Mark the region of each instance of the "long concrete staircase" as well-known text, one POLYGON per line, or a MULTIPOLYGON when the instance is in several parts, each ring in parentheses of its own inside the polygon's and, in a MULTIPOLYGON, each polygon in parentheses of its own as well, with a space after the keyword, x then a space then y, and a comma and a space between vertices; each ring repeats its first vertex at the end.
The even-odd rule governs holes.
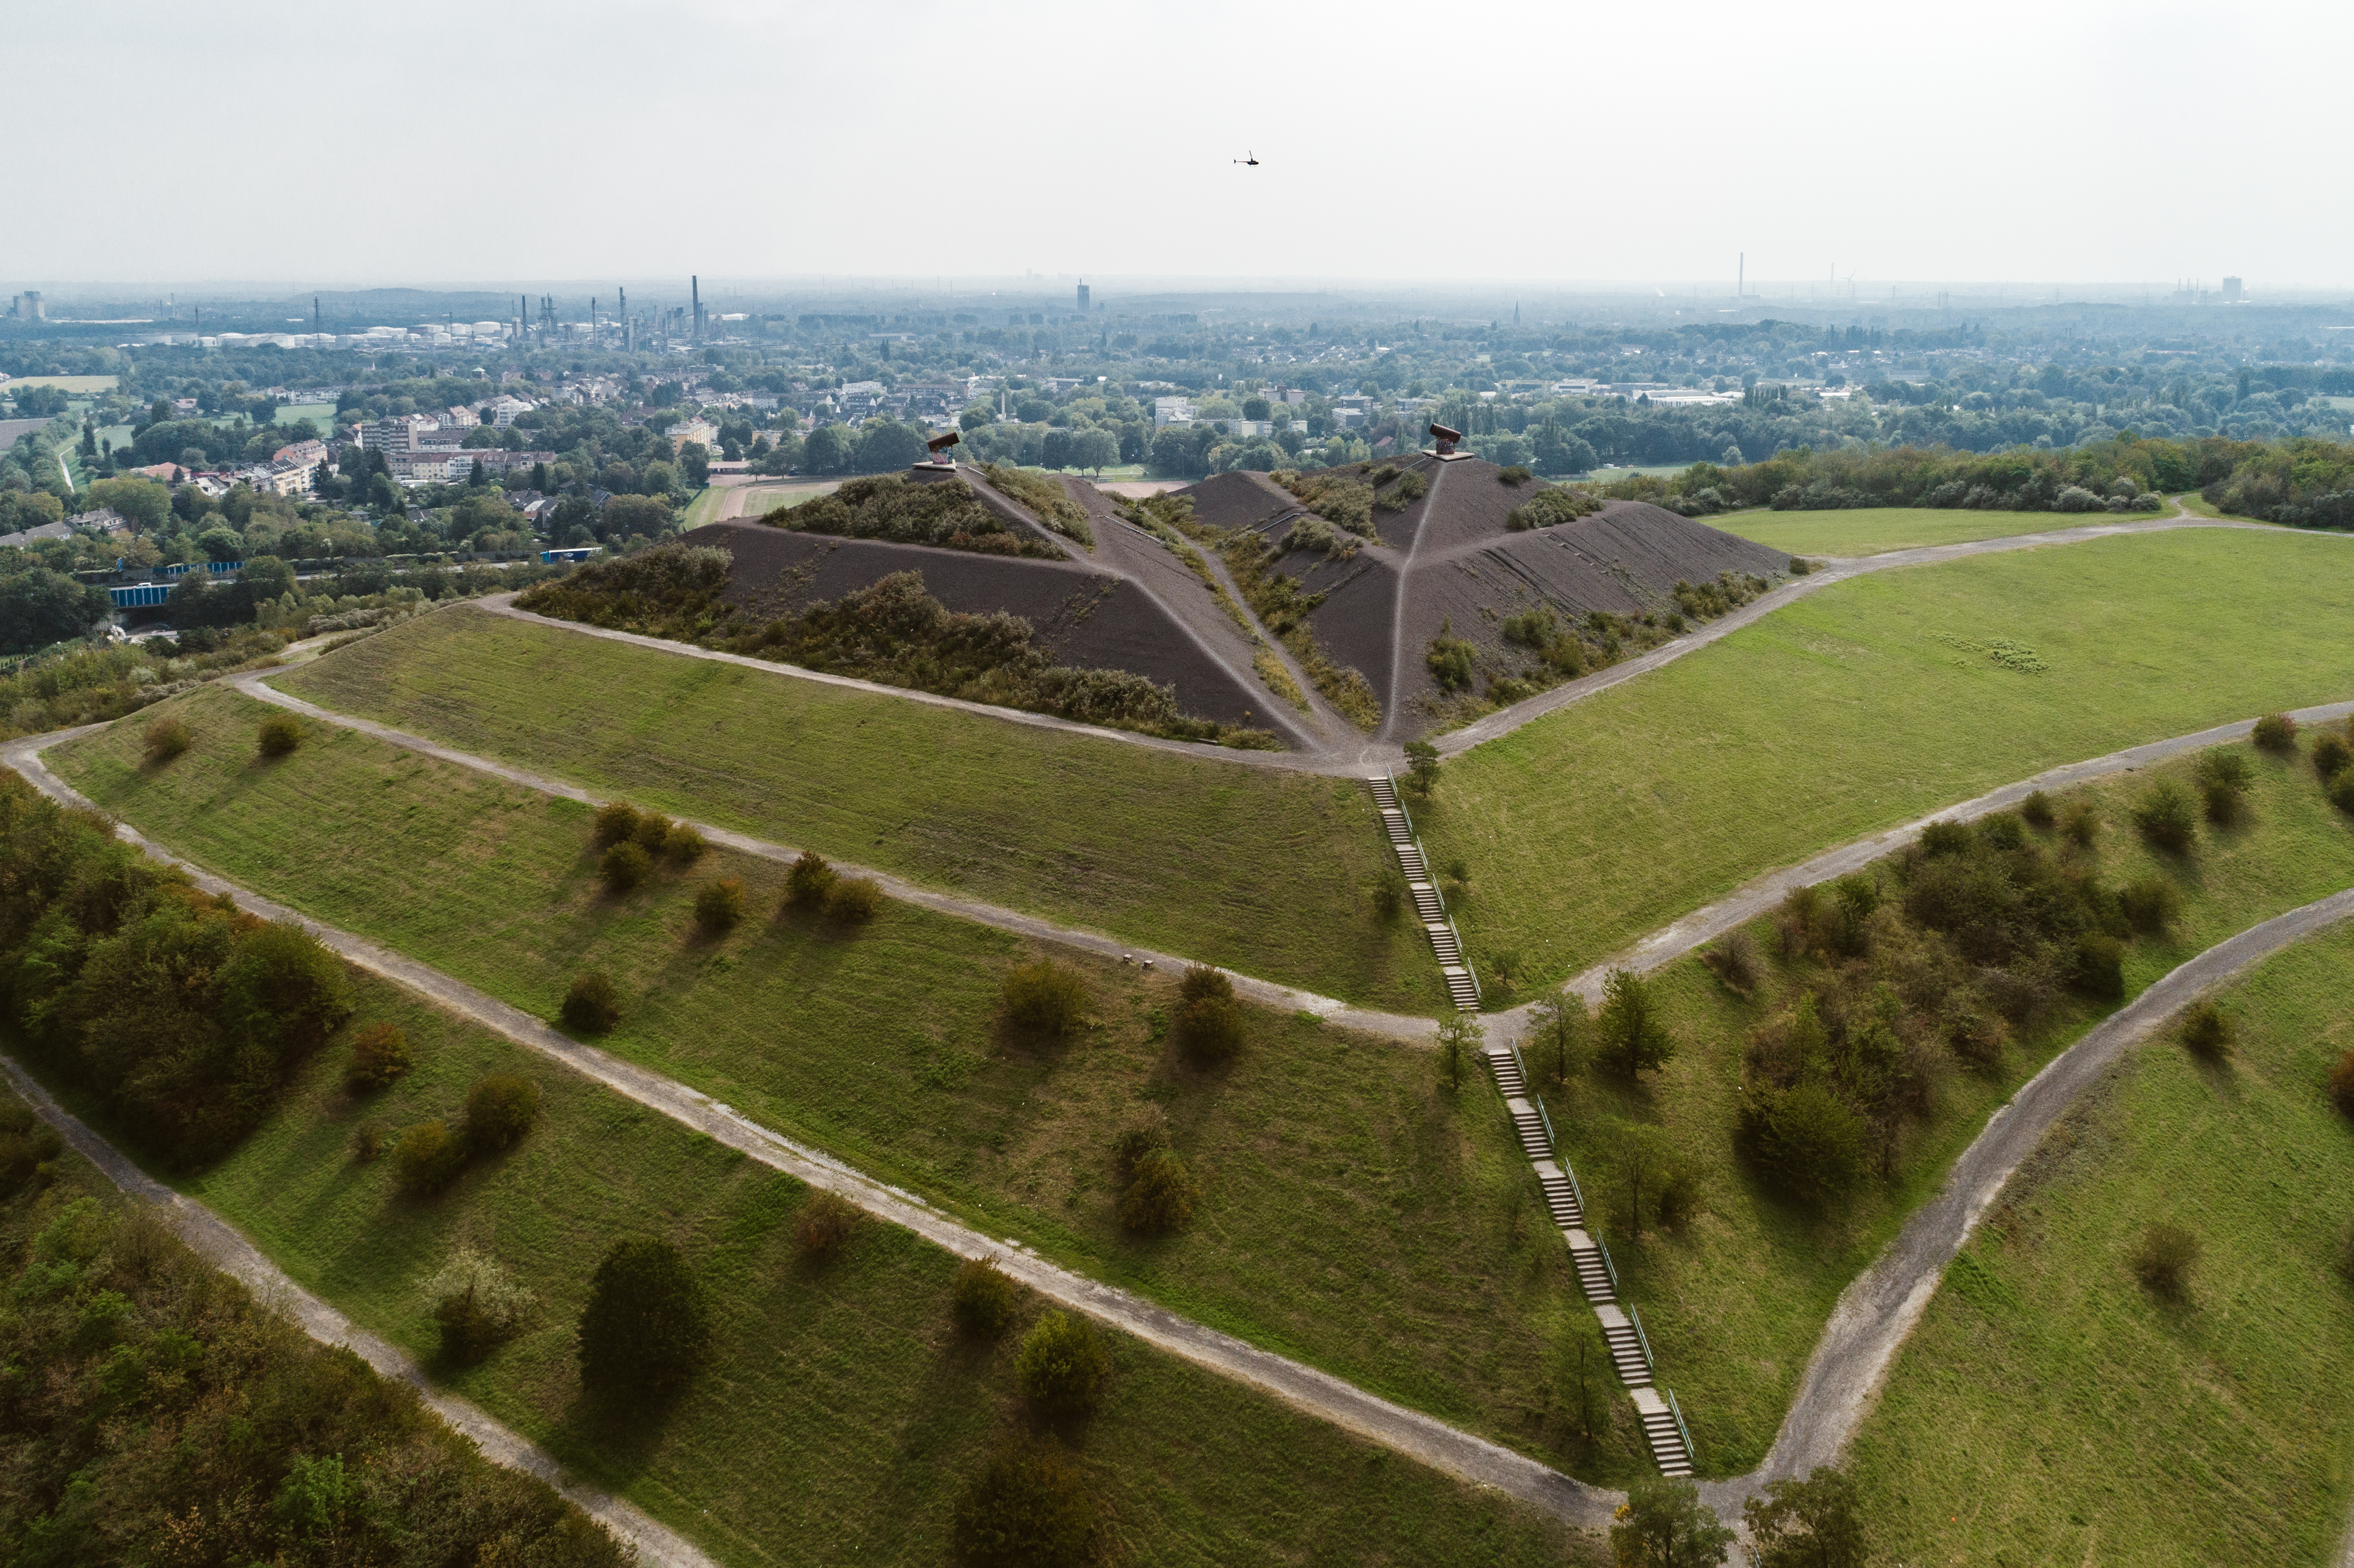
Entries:
POLYGON ((1555 1131, 1542 1097, 1532 1089, 1520 1052, 1509 1044, 1488 1046, 1486 1060, 1516 1138, 1534 1169, 1548 1215, 1562 1234, 1582 1290, 1596 1312, 1608 1352, 1642 1422, 1646 1441, 1663 1476, 1690 1478, 1694 1472, 1691 1437, 1674 1393, 1656 1387, 1656 1361, 1638 1309, 1620 1303, 1617 1279, 1606 1241, 1592 1230, 1581 1188, 1570 1163, 1559 1157, 1555 1131))
POLYGON ((1387 837, 1405 877, 1417 918, 1431 943, 1453 1004, 1461 1012, 1478 1012, 1482 1003, 1481 991, 1475 972, 1463 953, 1459 934, 1447 912, 1393 778, 1386 773, 1367 779, 1387 837))

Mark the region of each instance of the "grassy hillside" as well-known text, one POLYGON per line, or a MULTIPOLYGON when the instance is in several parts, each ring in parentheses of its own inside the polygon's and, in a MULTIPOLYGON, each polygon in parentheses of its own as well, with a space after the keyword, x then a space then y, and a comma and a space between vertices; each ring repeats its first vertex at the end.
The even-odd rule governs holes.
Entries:
POLYGON ((461 609, 367 639, 281 679, 287 692, 597 789, 1186 956, 1336 996, 1408 1011, 1438 1012, 1443 991, 1426 946, 1374 920, 1367 892, 1386 864, 1385 844, 1363 784, 1213 763, 643 649, 461 609))
POLYGON ((2354 645, 2340 631, 2354 606, 2354 543, 2329 536, 2184 532, 2081 544, 1878 575, 1829 588, 1669 666, 1535 722, 1450 762, 1434 800, 1415 812, 1434 865, 1460 861, 1471 874, 1468 898, 1448 895, 1475 963, 1516 952, 1536 981, 1571 975, 1761 873, 2061 763, 2274 709, 2354 697, 2354 645), (2005 645, 2024 648, 2041 670, 1999 662, 2005 645))
MULTIPOLYGON (((546 1018, 581 969, 607 970, 627 1000, 622 1025, 601 1044, 883 1177, 930 1194, 991 1234, 1025 1238, 1061 1261, 1414 1405, 1552 1457, 1563 1450, 1553 1373, 1562 1345, 1591 1330, 1526 1169, 1482 1084, 1441 1091, 1427 1054, 1285 1015, 1253 1013, 1250 1048, 1223 1070, 1193 1067, 1167 1039, 1175 977, 1086 962, 1098 1023, 1067 1044, 1044 1045, 1003 1031, 995 1012, 1003 969, 1027 955, 1016 938, 896 904, 853 935, 798 914, 781 917, 783 867, 717 853, 622 898, 604 891, 590 846, 588 810, 322 725, 290 758, 258 762, 251 739, 263 705, 215 688, 172 704, 195 732, 194 748, 161 769, 137 766, 138 730, 127 725, 51 754, 63 775, 163 843, 319 918, 366 934, 546 1018), (1112 1141, 1123 1128, 1158 1114, 1206 1187, 1204 1210, 1182 1237, 1140 1241, 1119 1226, 1112 1141), (716 943, 694 930, 694 892, 716 876, 739 876, 750 888, 746 926, 716 943)), ((1627 1472, 1634 1451, 1611 1445, 1575 1459, 1597 1476, 1627 1472)))
MULTIPOLYGON (((238 1225, 298 1281, 426 1361, 440 1381, 554 1453, 583 1479, 623 1493, 729 1563, 939 1563, 956 1497, 998 1440, 1028 1428, 1011 1375, 1015 1332, 995 1346, 970 1342, 953 1328, 947 1297, 957 1260, 903 1231, 868 1223, 831 1262, 810 1262, 792 1234, 806 1188, 378 981, 357 976, 358 1023, 391 1020, 406 1030, 420 1065, 383 1094, 357 1101, 340 1086, 345 1032, 302 1071, 281 1107, 233 1156, 183 1188, 238 1225), (708 1371, 667 1416, 618 1426, 583 1405, 570 1340, 589 1274, 613 1237, 661 1235, 685 1249, 711 1293, 716 1340, 708 1371), (473 1165, 446 1194, 418 1202, 392 1191, 389 1160, 355 1160, 357 1129, 461 1114, 467 1086, 493 1070, 528 1075, 544 1094, 541 1121, 515 1150, 473 1165), (490 1252, 541 1298, 536 1326, 474 1366, 444 1363, 419 1286, 461 1241, 490 1252)), ((1526 1509, 1468 1489, 1134 1340, 1113 1335, 1114 1377, 1104 1410, 1070 1432, 1098 1499, 1100 1560, 1108 1563, 1346 1561, 1549 1563, 1560 1560, 1565 1532, 1526 1509)))
MULTIPOLYGON (((1641 1308, 1665 1383, 1677 1389, 1707 1474, 1740 1474, 1763 1459, 1837 1297, 1920 1203, 1935 1194, 1951 1160, 2016 1088, 2108 1009, 2073 1001, 2044 1028, 2015 1044, 1996 1073, 1948 1067, 1935 1086, 1933 1115, 1916 1128, 1896 1181, 1870 1182, 1819 1212, 1783 1201, 1765 1187, 1733 1150, 1744 1045, 1750 1031, 1824 978, 1815 965, 1776 966, 1753 1002, 1725 991, 1696 959, 1666 969, 1658 980, 1680 1051, 1665 1070, 1631 1091, 1608 1079, 1574 1079, 1564 1092, 1543 1086, 1557 1128, 1614 1255, 1628 1298, 1641 1308), (1682 1228, 1630 1237, 1615 1165, 1619 1128, 1629 1123, 1662 1128, 1699 1161, 1705 1211, 1682 1228)), ((2138 938, 2126 948, 2125 979, 2128 996, 2216 941, 2263 919, 2354 885, 2354 823, 2330 807, 2306 763, 2257 757, 2248 819, 2230 830, 2207 829, 2187 860, 2151 852, 2126 827, 2129 807, 2150 784, 2147 774, 2082 792, 2109 825, 2098 842, 2097 874, 2113 887, 2155 874, 2174 882, 2185 897, 2183 915, 2163 936, 2138 938)), ((1761 921, 1758 944, 1770 953, 1775 945, 1761 921)), ((2171 765, 2164 775, 2187 779, 2188 765, 2171 765)))
POLYGON ((2169 1037, 2144 1045, 2023 1167, 1927 1310, 1853 1449, 1852 1468, 1893 1552, 1911 1563, 2321 1563, 2337 1562, 2354 1468, 2354 1288, 2332 1257, 2354 1216, 2354 1128, 2326 1103, 2327 1071, 2354 1042, 2346 1000, 2354 984, 2354 934, 2342 927, 2277 955, 2221 997, 2240 1037, 2229 1066, 2206 1066, 2169 1037), (2129 1258, 2151 1223, 2185 1225, 2204 1249, 2181 1302, 2152 1297, 2130 1272, 2129 1258))
MULTIPOLYGON (((1796 555, 1816 556, 1861 556, 1891 551, 2051 531, 2112 520, 2107 515, 1925 508, 1865 508, 1828 511, 1752 511, 1710 521, 1739 535, 1796 555)), ((2152 516, 2136 513, 2125 520, 2152 516)))

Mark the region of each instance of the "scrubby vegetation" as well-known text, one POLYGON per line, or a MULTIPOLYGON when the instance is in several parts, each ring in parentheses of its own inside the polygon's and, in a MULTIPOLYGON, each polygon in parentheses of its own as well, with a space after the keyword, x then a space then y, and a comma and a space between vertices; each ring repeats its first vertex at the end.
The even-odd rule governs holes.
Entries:
POLYGON ((1380 705, 1368 681, 1355 669, 1336 663, 1315 639, 1308 617, 1324 597, 1302 592, 1299 578, 1268 570, 1276 553, 1263 538, 1247 531, 1235 531, 1209 540, 1219 550, 1242 593, 1261 623, 1289 650, 1318 691, 1351 723, 1370 733, 1381 721, 1380 705))
POLYGON ((5 1258, 10 1308, 0 1323, 0 1356, 10 1393, 0 1407, 0 1554, 14 1563, 281 1563, 324 1568, 436 1568, 451 1563, 520 1562, 549 1568, 620 1568, 632 1555, 540 1480, 493 1467, 402 1383, 380 1377, 349 1350, 318 1345, 182 1245, 152 1213, 111 1208, 68 1178, 9 1183, 0 1205, 0 1258, 5 1258))
POLYGON ((275 713, 263 719, 258 728, 258 749, 264 758, 281 758, 291 754, 302 745, 302 730, 299 721, 290 713, 275 713))
POLYGON ((522 608, 554 617, 686 641, 807 668, 1142 733, 1246 747, 1273 747, 1278 743, 1265 731, 1190 717, 1181 711, 1172 689, 1129 672, 1051 664, 1029 621, 1016 615, 950 612, 928 592, 919 572, 896 572, 833 603, 812 603, 797 613, 769 618, 724 599, 730 557, 724 551, 695 549, 673 542, 588 567, 517 599, 522 608))
POLYGON ((1080 1026, 1089 1000, 1085 983, 1075 969, 1056 963, 1049 957, 1008 968, 1002 987, 1002 1003, 1006 1020, 1020 1028, 1048 1036, 1065 1036, 1080 1026))
POLYGON ((578 1033, 598 1033, 609 1032, 619 1021, 621 1012, 620 993, 610 978, 600 971, 588 971, 573 979, 560 1007, 560 1019, 566 1027, 578 1033))
POLYGON ((467 1243, 461 1243, 442 1267, 426 1281, 422 1291, 440 1330, 444 1355, 460 1362, 474 1359, 521 1332, 537 1316, 537 1296, 515 1281, 493 1256, 467 1243))
POLYGON ((1100 1335, 1088 1319, 1075 1313, 1056 1310, 1044 1314, 1023 1340, 1014 1365, 1020 1393, 1044 1415, 1069 1418, 1091 1413, 1099 1402, 1111 1370, 1110 1360, 1100 1335))
POLYGON ((1507 527, 1515 531, 1525 531, 1570 523, 1601 510, 1605 501, 1584 487, 1549 486, 1535 492, 1530 498, 1507 514, 1507 527))
MULTIPOLYGON (((1292 470, 1276 470, 1268 477, 1294 495, 1318 517, 1360 538, 1370 539, 1376 537, 1372 519, 1375 490, 1364 476, 1370 465, 1355 464, 1307 473, 1292 470)), ((1330 550, 1331 554, 1343 554, 1343 550, 1330 550)))
POLYGON ((645 1402, 674 1395, 697 1372, 711 1339, 706 1293, 683 1254, 672 1243, 640 1236, 615 1243, 597 1266, 578 1323, 576 1347, 583 1387, 602 1397, 645 1402))
POLYGON ((895 474, 851 480, 832 493, 766 514, 762 522, 787 530, 1000 555, 1060 558, 1053 545, 1028 535, 982 504, 960 478, 913 483, 895 474))
POLYGON ((217 1157, 266 1114, 288 1072, 320 1045, 351 1009, 344 962, 296 925, 260 922, 115 840, 102 818, 62 810, 10 773, 0 778, 0 990, 10 1020, 35 1051, 122 1118, 143 1142, 176 1165, 196 1165, 217 1157))
POLYGON ((1072 500, 1056 482, 1046 476, 1010 465, 984 463, 981 471, 991 486, 1021 504, 1051 529, 1092 548, 1094 540, 1086 511, 1072 500))
POLYGON ((1018 1287, 992 1257, 967 1260, 960 1268, 952 1286, 951 1308, 958 1323, 967 1332, 980 1339, 996 1339, 1012 1324, 1018 1287))

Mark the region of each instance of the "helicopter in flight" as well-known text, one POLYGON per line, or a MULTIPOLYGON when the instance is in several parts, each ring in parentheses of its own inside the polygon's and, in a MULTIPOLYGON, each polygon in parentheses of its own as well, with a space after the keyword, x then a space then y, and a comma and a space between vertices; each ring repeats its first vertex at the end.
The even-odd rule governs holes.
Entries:
POLYGON ((1258 166, 1260 162, 1255 157, 1255 153, 1251 153, 1243 160, 1231 160, 1234 164, 1246 166, 1258 166))

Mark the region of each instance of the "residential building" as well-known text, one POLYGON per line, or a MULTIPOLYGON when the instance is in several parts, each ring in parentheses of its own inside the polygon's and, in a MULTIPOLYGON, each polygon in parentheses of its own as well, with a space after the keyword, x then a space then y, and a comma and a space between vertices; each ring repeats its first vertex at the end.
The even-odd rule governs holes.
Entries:
POLYGON ((32 528, 0 536, 0 548, 28 548, 37 542, 71 537, 72 530, 67 523, 62 521, 37 525, 32 528))
POLYGON ((690 442, 700 443, 708 450, 716 450, 718 443, 718 431, 716 426, 699 417, 673 427, 669 433, 675 450, 683 450, 684 446, 690 442))
POLYGON ((1190 423, 1193 418, 1193 406, 1188 397, 1182 396, 1156 397, 1153 401, 1153 423, 1156 429, 1172 424, 1190 423))

